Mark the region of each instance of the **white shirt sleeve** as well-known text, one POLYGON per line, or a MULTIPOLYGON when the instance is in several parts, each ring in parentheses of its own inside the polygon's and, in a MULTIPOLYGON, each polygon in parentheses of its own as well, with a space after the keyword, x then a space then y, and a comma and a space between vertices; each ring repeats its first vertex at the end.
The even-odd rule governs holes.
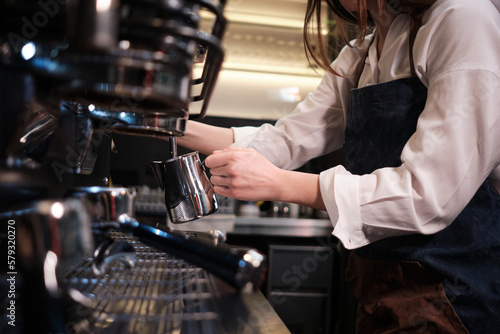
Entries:
POLYGON ((277 166, 284 169, 296 169, 311 159, 338 149, 342 147, 344 139, 344 132, 346 120, 346 112, 349 108, 349 92, 353 87, 352 78, 355 69, 355 65, 360 59, 360 49, 346 47, 341 52, 339 56, 332 65, 351 79, 326 74, 316 89, 300 102, 292 113, 277 121, 275 125, 265 124, 258 128, 250 127, 233 127, 235 141, 234 146, 250 148, 254 148, 277 166))

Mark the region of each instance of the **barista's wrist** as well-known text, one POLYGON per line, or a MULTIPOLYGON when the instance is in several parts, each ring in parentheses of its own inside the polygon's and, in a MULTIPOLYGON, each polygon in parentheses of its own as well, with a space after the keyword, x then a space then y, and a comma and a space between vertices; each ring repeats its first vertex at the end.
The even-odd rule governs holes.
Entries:
POLYGON ((276 175, 276 181, 277 197, 279 201, 294 203, 319 209, 324 210, 325 206, 321 195, 319 183, 319 176, 320 175, 293 171, 281 170, 276 175))

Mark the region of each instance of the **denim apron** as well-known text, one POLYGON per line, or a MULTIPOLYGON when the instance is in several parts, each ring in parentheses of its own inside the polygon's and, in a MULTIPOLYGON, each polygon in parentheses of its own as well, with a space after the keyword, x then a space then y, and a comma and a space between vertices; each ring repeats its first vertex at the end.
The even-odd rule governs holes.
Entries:
MULTIPOLYGON (((486 179, 471 201, 449 227, 433 235, 414 234, 406 236, 386 238, 355 250, 350 254, 346 277, 358 301, 357 333, 500 333, 500 196, 486 179)), ((354 174, 363 175, 383 167, 396 167, 401 165, 400 155, 405 144, 415 131, 418 118, 426 103, 427 89, 415 75, 411 77, 351 90, 351 107, 348 115, 345 135, 346 169, 354 174)))

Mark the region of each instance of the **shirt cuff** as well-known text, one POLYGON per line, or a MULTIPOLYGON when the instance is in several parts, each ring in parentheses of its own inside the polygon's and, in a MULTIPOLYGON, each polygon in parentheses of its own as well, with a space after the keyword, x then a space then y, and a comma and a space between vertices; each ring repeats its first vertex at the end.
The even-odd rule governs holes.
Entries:
POLYGON ((240 147, 245 147, 249 145, 250 141, 248 140, 244 140, 245 138, 249 139, 253 135, 258 132, 260 128, 258 127, 248 126, 246 126, 242 127, 230 127, 233 132, 234 144, 232 145, 240 147))
POLYGON ((334 229, 332 234, 340 240, 346 249, 353 249, 361 247, 369 243, 365 235, 362 230, 362 225, 359 198, 359 183, 360 177, 350 174, 344 167, 340 165, 320 173, 320 191, 334 229))

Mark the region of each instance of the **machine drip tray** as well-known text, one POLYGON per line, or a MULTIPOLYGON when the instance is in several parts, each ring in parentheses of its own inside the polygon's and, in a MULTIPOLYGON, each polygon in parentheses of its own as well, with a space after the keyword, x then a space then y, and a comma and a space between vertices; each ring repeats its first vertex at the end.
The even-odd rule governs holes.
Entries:
POLYGON ((93 273, 90 260, 83 261, 63 276, 62 283, 79 291, 91 300, 95 306, 88 318, 91 332, 100 333, 222 333, 221 320, 213 301, 218 295, 212 276, 203 269, 190 265, 184 261, 145 245, 120 233, 113 233, 112 238, 129 241, 136 250, 136 262, 134 267, 130 268, 119 262, 112 266, 106 274, 97 276, 93 273))

